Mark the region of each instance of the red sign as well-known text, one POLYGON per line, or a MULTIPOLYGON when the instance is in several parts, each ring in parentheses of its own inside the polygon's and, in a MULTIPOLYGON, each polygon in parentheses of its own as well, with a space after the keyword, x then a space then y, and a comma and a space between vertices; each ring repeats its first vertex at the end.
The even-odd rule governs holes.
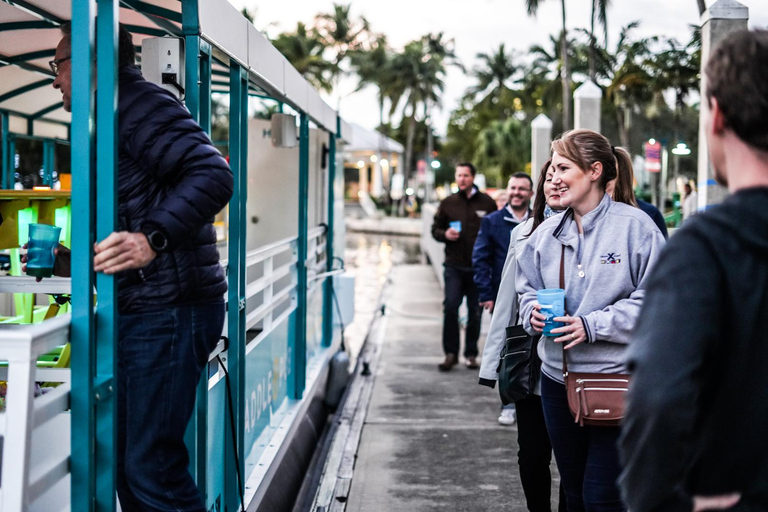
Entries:
POLYGON ((647 142, 645 145, 645 167, 648 172, 661 172, 661 152, 662 148, 661 143, 657 142, 653 144, 647 142))

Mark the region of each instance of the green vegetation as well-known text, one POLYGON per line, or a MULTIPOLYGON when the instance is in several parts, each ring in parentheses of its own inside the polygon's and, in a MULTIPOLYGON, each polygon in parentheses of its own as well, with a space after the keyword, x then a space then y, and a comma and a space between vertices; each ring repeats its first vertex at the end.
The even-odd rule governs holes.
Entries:
MULTIPOLYGON (((698 142, 698 95, 701 42, 698 27, 691 27, 691 39, 684 43, 663 36, 640 38, 635 35, 639 21, 622 27, 614 44, 609 45, 607 8, 611 0, 593 0, 591 26, 566 32, 566 0, 560 0, 564 28, 543 44, 515 50, 503 44, 477 55, 469 74, 476 79, 450 117, 443 140, 435 139, 434 148, 442 165, 435 182, 439 184, 450 179, 453 164, 465 160, 474 161, 492 185, 501 185, 511 173, 530 170, 530 122, 541 112, 553 120, 555 135, 571 126, 572 91, 590 78, 603 90, 602 125, 605 136, 641 155, 643 143, 652 136, 672 146, 684 140, 696 155, 698 142)), ((377 90, 380 131, 405 145, 404 171, 409 177, 417 161, 426 155, 432 108, 440 106, 448 68, 465 69, 455 56, 455 42, 441 33, 424 35, 399 48, 392 48, 384 34, 374 32, 368 20, 352 17, 349 5, 335 4, 331 13, 319 13, 310 27, 299 23, 295 30, 278 34, 272 42, 314 86, 330 92, 343 74, 358 78, 358 90, 371 86, 377 90)), ((695 157, 680 160, 680 174, 695 177, 695 157)), ((542 0, 517 0, 534 17, 542 0)))

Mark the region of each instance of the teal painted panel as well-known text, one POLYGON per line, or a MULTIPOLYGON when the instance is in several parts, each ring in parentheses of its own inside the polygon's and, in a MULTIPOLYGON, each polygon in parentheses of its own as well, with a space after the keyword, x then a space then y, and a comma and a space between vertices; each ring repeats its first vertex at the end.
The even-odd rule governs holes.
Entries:
POLYGON ((224 508, 225 472, 225 446, 231 446, 224 442, 225 436, 231 436, 231 428, 229 424, 229 419, 226 414, 226 385, 223 378, 208 391, 207 426, 207 443, 208 449, 206 457, 206 466, 207 470, 206 479, 206 509, 210 512, 223 512, 224 508))
POLYGON ((290 370, 288 346, 292 323, 296 322, 295 311, 284 320, 252 350, 246 355, 244 428, 245 475, 250 475, 275 432, 283 416, 288 396, 288 380, 291 376, 290 370))
POLYGON ((306 360, 310 361, 323 349, 322 345, 323 335, 323 285, 318 285, 308 293, 307 315, 306 360))

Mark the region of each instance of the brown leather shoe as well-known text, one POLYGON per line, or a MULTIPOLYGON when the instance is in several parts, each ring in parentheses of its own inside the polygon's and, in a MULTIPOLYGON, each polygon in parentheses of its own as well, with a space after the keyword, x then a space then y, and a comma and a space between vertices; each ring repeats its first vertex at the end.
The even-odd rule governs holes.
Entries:
POLYGON ((476 357, 467 357, 466 360, 466 367, 469 369, 477 369, 479 368, 479 364, 477 362, 476 357))
POLYGON ((440 371, 447 371, 451 370, 454 366, 458 364, 458 359, 457 355, 453 354, 446 354, 444 362, 440 363, 438 367, 440 371))

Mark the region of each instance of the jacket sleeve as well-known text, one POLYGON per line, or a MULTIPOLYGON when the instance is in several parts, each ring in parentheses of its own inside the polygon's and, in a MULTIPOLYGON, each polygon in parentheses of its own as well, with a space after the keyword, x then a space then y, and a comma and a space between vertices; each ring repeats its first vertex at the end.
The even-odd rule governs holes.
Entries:
POLYGON ((439 242, 447 243, 448 241, 445 236, 445 232, 449 226, 448 218, 444 210, 444 205, 441 201, 434 216, 431 230, 433 238, 439 242))
POLYGON ((620 300, 601 310, 592 312, 582 317, 586 330, 588 343, 598 340, 622 344, 628 344, 638 319, 645 294, 645 282, 650 270, 655 264, 664 245, 665 241, 662 235, 659 231, 654 230, 648 234, 642 244, 637 247, 632 257, 630 270, 637 285, 636 289, 626 298, 620 300))
POLYGON ((654 213, 652 218, 655 223, 661 232, 665 240, 668 239, 668 232, 666 224, 664 218, 663 214, 657 209, 654 213))
POLYGON ((120 108, 124 150, 138 160, 144 171, 165 184, 167 192, 161 201, 148 212, 142 230, 155 228, 161 230, 167 237, 169 250, 173 250, 192 232, 197 231, 223 209, 231 198, 233 190, 233 176, 228 164, 212 144, 207 135, 180 103, 170 95, 148 87, 145 94, 136 95, 135 104, 120 108))
POLYGON ((705 359, 718 341, 718 333, 724 332, 724 308, 721 300, 725 295, 711 247, 684 231, 673 237, 648 281, 645 301, 633 341, 628 350, 628 367, 633 376, 628 395, 627 409, 619 445, 623 472, 620 478, 622 492, 629 509, 637 512, 658 511, 692 511, 692 499, 685 490, 683 479, 694 455, 693 434, 702 402, 702 380, 705 376, 705 359))
POLYGON ((517 314, 517 295, 515 285, 516 259, 515 252, 515 237, 519 230, 515 228, 512 233, 502 274, 499 290, 484 347, 480 371, 480 384, 493 387, 498 377, 497 369, 500 354, 506 338, 506 327, 515 323, 517 314))
POLYGON ((481 219, 481 227, 475 242, 472 255, 473 279, 478 288, 479 302, 494 301, 497 300, 493 293, 492 278, 494 258, 493 249, 493 242, 491 238, 492 230, 493 229, 490 221, 487 216, 481 219))
POLYGON ((541 334, 534 330, 530 321, 532 312, 537 302, 537 290, 545 288, 541 274, 539 270, 539 263, 535 253, 536 241, 540 233, 537 229, 531 236, 524 246, 516 260, 516 271, 515 280, 517 292, 519 296, 519 312, 521 323, 526 331, 532 335, 541 334))

